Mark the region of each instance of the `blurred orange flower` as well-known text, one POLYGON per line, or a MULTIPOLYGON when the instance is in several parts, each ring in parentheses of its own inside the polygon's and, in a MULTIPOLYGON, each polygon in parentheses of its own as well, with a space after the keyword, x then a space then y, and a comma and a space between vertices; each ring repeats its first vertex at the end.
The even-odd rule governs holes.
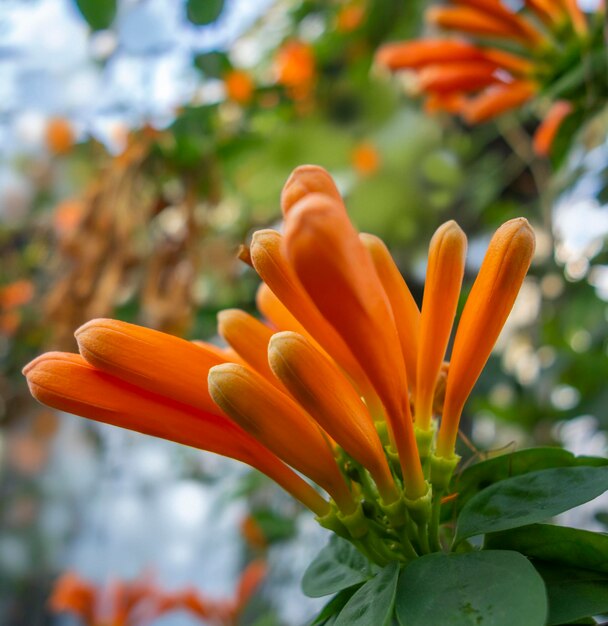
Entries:
POLYGON ((381 164, 381 159, 379 151, 373 143, 369 142, 362 142, 355 147, 352 154, 352 161, 354 169, 362 176, 368 176, 375 173, 379 168, 381 164))
POLYGON ((352 2, 339 8, 336 18, 336 31, 340 33, 348 33, 354 31, 362 24, 365 17, 365 8, 361 2, 352 2))
MULTIPOLYGON (((416 75, 418 88, 425 96, 428 112, 444 111, 459 115, 470 124, 485 122, 523 105, 547 92, 569 73, 577 71, 577 65, 595 49, 600 53, 603 49, 603 18, 606 10, 602 3, 595 14, 585 15, 574 0, 527 0, 521 10, 512 9, 499 0, 449 0, 446 6, 436 6, 426 10, 427 21, 436 28, 453 32, 454 36, 434 37, 384 45, 377 53, 377 62, 393 71, 408 70, 416 75)), ((579 87, 568 92, 571 107, 568 113, 562 104, 558 107, 549 132, 542 129, 542 137, 534 145, 544 157, 550 152, 552 142, 562 121, 586 96, 587 87, 582 80, 579 87)), ((602 90, 598 88, 599 98, 605 100, 602 90)))
POLYGON ((192 588, 171 592, 161 590, 148 576, 132 581, 113 581, 106 585, 97 586, 83 579, 76 572, 67 572, 58 579, 49 600, 49 608, 56 613, 72 613, 86 626, 146 626, 162 615, 173 611, 184 610, 201 619, 203 623, 215 626, 237 626, 239 616, 263 581, 267 573, 267 567, 264 561, 258 560, 250 563, 241 574, 234 598, 227 600, 212 600, 205 598, 196 590, 192 588))
POLYGON ((251 76, 248 72, 241 70, 233 70, 224 75, 224 81, 227 97, 231 100, 240 104, 245 105, 249 103, 253 96, 255 85, 251 76))
POLYGON ((75 142, 75 135, 73 127, 70 121, 62 117, 55 117, 48 120, 45 132, 45 139, 47 148, 52 154, 59 155, 65 155, 71 150, 75 142))
POLYGON ((316 77, 316 62, 313 48, 310 44, 297 40, 291 40, 282 45, 275 56, 275 70, 277 82, 285 87, 289 95, 296 100, 304 99, 311 93, 316 77))

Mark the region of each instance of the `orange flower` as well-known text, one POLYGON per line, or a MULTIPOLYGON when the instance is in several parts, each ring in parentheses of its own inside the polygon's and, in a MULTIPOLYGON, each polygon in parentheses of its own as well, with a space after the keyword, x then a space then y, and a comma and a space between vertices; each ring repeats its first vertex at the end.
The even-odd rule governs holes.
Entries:
POLYGON ((530 264, 535 246, 533 232, 525 218, 516 218, 506 223, 498 229, 491 241, 479 273, 468 298, 457 329, 447 381, 445 401, 437 445, 439 456, 448 457, 454 453, 458 424, 464 404, 483 368, 510 312, 530 264))
POLYGON ((569 102, 564 100, 555 102, 538 128, 534 136, 533 146, 536 154, 543 157, 548 157, 557 134, 563 122, 573 111, 573 105, 569 102))
POLYGON ((381 157, 376 147, 371 142, 363 142, 356 146, 352 154, 352 161, 355 171, 362 176, 368 176, 375 173, 379 169, 381 162, 381 157))
POLYGON ((285 43, 279 50, 275 59, 275 70, 277 82, 285 87, 291 97, 297 100, 305 99, 311 92, 316 76, 316 63, 313 48, 307 43, 295 40, 285 43))
MULTIPOLYGON (((242 461, 267 474, 308 507, 319 514, 325 513, 326 505, 320 496, 265 448, 217 410, 217 414, 205 411, 183 402, 138 387, 92 366, 79 355, 51 352, 37 358, 24 368, 32 395, 43 404, 92 419, 202 449, 242 461)), ((163 382, 163 372, 152 368, 148 370, 152 376, 146 384, 152 387, 158 382, 160 392, 175 389, 172 385, 178 381, 179 361, 171 361, 175 367, 163 382)), ((111 362, 111 355, 107 353, 107 368, 122 376, 122 354, 119 347, 116 354, 117 367, 111 362)), ((156 350, 152 343, 148 352, 140 355, 140 361, 144 366, 156 350)), ((202 367, 199 373, 203 381, 207 370, 202 367)), ((133 374, 127 369, 125 376, 130 379, 133 374)), ((171 344, 174 337, 165 334, 171 344)))
POLYGON ((57 353, 44 354, 24 369, 34 396, 50 406, 239 459, 264 472, 317 514, 322 524, 349 539, 371 559, 382 565, 393 559, 408 559, 429 549, 425 528, 435 487, 444 490, 431 471, 431 485, 424 472, 441 457, 451 463, 461 411, 507 317, 527 269, 534 247, 533 233, 523 217, 503 225, 493 239, 458 326, 450 368, 443 364, 463 277, 466 237, 453 221, 440 227, 432 240, 421 314, 385 245, 373 235, 360 235, 354 228, 330 175, 321 168, 309 166, 294 171, 284 190, 285 236, 269 229, 255 233, 247 258, 265 281, 256 299, 268 325, 237 309, 219 315, 220 330, 235 352, 183 340, 122 322, 94 319, 76 333, 82 356, 57 353), (292 470, 300 472, 332 496, 330 503, 292 470), (431 422, 442 418, 437 443, 431 422), (415 549, 407 536, 412 527, 418 534, 415 549), (378 529, 394 529, 389 540, 378 535, 378 529), (208 391, 200 383, 207 377, 208 391))
POLYGON ((47 147, 50 152, 55 155, 65 155, 71 150, 75 142, 75 136, 72 124, 67 119, 60 117, 55 117, 48 120, 45 132, 45 138, 47 147))
POLYGON ((341 6, 336 16, 336 31, 340 33, 348 33, 357 29, 363 22, 365 15, 365 9, 363 5, 359 3, 354 3, 341 6))
POLYGON ((407 394, 407 378, 396 327, 389 300, 379 279, 368 251, 364 247, 341 205, 331 198, 321 194, 310 194, 299 201, 286 216, 285 248, 288 258, 301 282, 318 309, 351 348, 360 365, 365 363, 368 375, 385 408, 394 443, 398 451, 408 494, 412 498, 421 497, 426 491, 419 458, 417 454, 407 394))
POLYGON ((244 105, 248 104, 252 99, 255 88, 255 85, 250 74, 242 70, 232 70, 224 76, 224 81, 227 97, 231 100, 238 103, 244 105))
POLYGON ((293 397, 344 450, 370 471, 380 490, 384 500, 388 503, 398 499, 398 494, 379 439, 369 412, 357 392, 335 364, 318 351, 303 336, 288 331, 275 334, 270 341, 268 356, 272 371, 283 383, 293 397))
POLYGON ((466 236, 453 220, 442 225, 436 232, 431 240, 420 324, 417 369, 417 382, 415 400, 417 426, 424 431, 428 431, 431 426, 435 389, 448 344, 456 312, 464 270, 466 250, 466 236))
MULTIPOLYGON (((498 0, 445 0, 446 6, 435 6, 427 10, 427 20, 435 26, 454 33, 452 37, 438 37, 387 44, 378 50, 376 57, 378 63, 392 71, 407 70, 416 74, 419 90, 426 95, 425 109, 431 113, 441 111, 461 115, 470 125, 484 122, 529 103, 540 93, 550 93, 570 73, 576 72, 581 58, 590 58, 595 52, 601 54, 605 46, 601 19, 591 19, 583 13, 576 0, 526 0, 523 8, 517 10, 498 0)), ((580 93, 570 88, 569 97, 573 108, 586 106, 591 109, 605 100, 605 95, 600 87, 590 96, 588 84, 581 86, 580 93)), ((603 9, 598 8, 598 17, 603 9)))
POLYGON ((257 373, 237 364, 225 364, 211 368, 209 372, 209 390, 216 404, 240 426, 287 463, 322 486, 345 512, 350 513, 354 510, 354 502, 334 460, 332 451, 328 440, 306 412, 286 395, 274 387, 257 373))

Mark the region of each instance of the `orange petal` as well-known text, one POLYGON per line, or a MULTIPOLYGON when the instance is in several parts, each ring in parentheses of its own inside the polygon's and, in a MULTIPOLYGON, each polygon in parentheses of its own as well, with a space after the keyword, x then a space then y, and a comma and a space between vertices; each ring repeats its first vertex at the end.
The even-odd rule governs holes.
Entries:
POLYGON ((273 330, 246 312, 238 309, 228 309, 220 312, 217 317, 218 321, 218 332, 231 346, 244 361, 273 384, 277 386, 278 382, 268 364, 267 354, 269 341, 273 334, 273 330))
POLYGON ((251 245, 251 257, 256 271, 284 306, 323 348, 347 373, 356 383, 361 393, 369 402, 373 402, 374 393, 366 374, 343 339, 321 314, 302 286, 282 251, 282 237, 278 232, 271 230, 261 230, 254 233, 251 245))
POLYGON ((517 81, 507 85, 498 85, 490 87, 479 95, 467 101, 462 108, 462 114, 467 123, 474 124, 488 121, 512 109, 519 107, 532 98, 534 94, 538 91, 538 87, 533 83, 526 81, 517 81))
POLYGON ((376 62, 393 70, 409 68, 416 69, 430 64, 459 62, 483 59, 482 50, 473 44, 463 41, 452 39, 422 39, 418 40, 391 43, 383 45, 376 54, 376 62))
POLYGON ((438 439, 438 455, 449 458, 454 451, 459 422, 463 407, 488 358, 512 307, 528 269, 534 252, 535 244, 534 234, 526 219, 516 218, 505 223, 494 234, 476 280, 465 305, 457 330, 449 368, 443 414, 438 439))
POLYGON ((210 369, 208 380, 210 393, 214 400, 232 419, 264 445, 291 466, 310 478, 330 494, 341 509, 352 514, 355 504, 335 461, 328 441, 307 413, 288 397, 254 371, 235 364, 223 364, 210 369))
POLYGON ((284 216, 286 215, 296 202, 309 193, 323 193, 333 198, 342 203, 342 198, 330 174, 322 167, 315 165, 303 165, 296 168, 289 177, 283 188, 281 195, 281 205, 284 216))
POLYGON ((91 364, 100 370, 139 387, 206 411, 217 412, 217 408, 209 395, 204 382, 209 368, 226 361, 217 352, 165 333, 117 320, 107 319, 95 319, 81 326, 75 334, 82 356, 91 364))
POLYGON ((476 9, 468 7, 433 7, 426 12, 427 18, 431 23, 448 30, 455 30, 474 35, 499 37, 506 39, 514 39, 525 45, 530 45, 528 37, 514 29, 512 25, 476 9))
POLYGON ((497 73, 497 66, 493 63, 486 61, 473 61, 465 63, 452 63, 439 65, 430 65, 423 68, 418 75, 420 88, 424 91, 443 93, 469 91, 477 91, 487 86, 502 81, 497 73))
MULTIPOLYGON (((238 426, 224 417, 183 404, 139 388, 94 368, 79 355, 51 352, 38 357, 24 368, 31 394, 42 403, 57 409, 106 423, 209 451, 247 463, 266 474, 320 516, 327 511, 327 503, 304 481, 238 426)), ((179 370, 173 376, 179 377, 179 370)))
POLYGON ((467 242, 465 235, 456 222, 450 220, 438 228, 430 242, 428 263, 420 324, 415 403, 415 414, 417 426, 426 432, 430 429, 433 410, 433 403, 435 388, 448 344, 456 312, 464 272, 467 242))
POLYGON ((347 453, 369 470, 378 485, 384 500, 388 503, 398 499, 398 494, 384 452, 369 412, 356 391, 335 365, 314 348, 304 337, 292 332, 282 332, 274 335, 270 342, 268 354, 272 369, 294 398, 347 453))
POLYGON ((302 199, 291 211, 286 221, 285 246, 288 258, 302 284, 317 307, 349 346, 368 375, 383 403, 388 415, 393 437, 404 469, 404 478, 410 497, 419 497, 426 491, 415 441, 409 408, 407 379, 399 338, 389 300, 379 279, 370 255, 359 239, 358 234, 341 206, 329 197, 321 194, 311 194, 302 199))
POLYGON ((359 236, 362 242, 369 252, 376 271, 390 302, 398 333, 403 356, 405 363, 408 381, 411 387, 415 389, 416 381, 416 369, 418 346, 418 333, 420 318, 420 311, 409 289, 384 242, 379 237, 362 232, 359 236))
POLYGON ((546 157, 550 155, 553 143, 558 132, 563 122, 573 111, 573 106, 570 102, 562 100, 554 103, 534 134, 533 143, 534 152, 539 156, 546 157))

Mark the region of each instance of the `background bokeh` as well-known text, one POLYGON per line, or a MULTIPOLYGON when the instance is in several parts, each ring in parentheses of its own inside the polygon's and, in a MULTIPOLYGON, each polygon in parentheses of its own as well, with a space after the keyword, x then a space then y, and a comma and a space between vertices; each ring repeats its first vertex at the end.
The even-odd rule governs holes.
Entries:
MULTIPOLYGON (((73 350, 73 330, 92 317, 112 316, 187 337, 215 341, 215 315, 221 308, 238 307, 253 311, 257 277, 236 255, 255 228, 278 225, 280 189, 293 167, 303 163, 321 164, 334 175, 357 227, 384 237, 418 301, 422 297, 427 243, 439 223, 455 218, 470 237, 466 284, 469 288, 493 230, 504 220, 523 214, 536 229, 539 249, 512 316, 465 412, 463 455, 476 458, 493 451, 539 444, 564 446, 580 454, 606 454, 608 387, 608 140, 608 109, 588 118, 557 161, 537 158, 530 145, 537 119, 525 109, 483 126, 469 127, 445 114, 427 115, 404 76, 391 77, 373 62, 378 45, 423 34, 425 0, 2 0, 0 10, 0 623, 10 626, 68 625, 71 618, 50 613, 47 599, 57 577, 69 569, 102 587, 113 580, 150 576, 169 591, 192 585, 210 599, 232 599, 243 567, 254 555, 268 560, 268 575, 240 618, 242 624, 297 626, 308 622, 320 605, 299 592, 300 574, 326 538, 323 530, 273 485, 244 467, 197 451, 49 411, 31 400, 20 371, 26 362, 45 349, 73 350)), ((595 501, 594 508, 570 514, 569 524, 606 531, 608 502, 595 501)), ((201 622, 182 610, 157 619, 158 626, 187 626, 201 622)), ((590 11, 597 3, 580 3, 590 11)))

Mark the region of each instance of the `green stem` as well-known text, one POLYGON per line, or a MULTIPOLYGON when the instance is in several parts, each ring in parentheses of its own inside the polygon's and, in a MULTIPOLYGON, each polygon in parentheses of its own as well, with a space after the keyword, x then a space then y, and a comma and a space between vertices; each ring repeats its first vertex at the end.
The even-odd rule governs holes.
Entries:
POLYGON ((433 552, 441 551, 442 547, 440 542, 439 529, 440 524, 441 502, 443 496, 443 492, 434 493, 429 531, 430 537, 430 547, 433 552))

